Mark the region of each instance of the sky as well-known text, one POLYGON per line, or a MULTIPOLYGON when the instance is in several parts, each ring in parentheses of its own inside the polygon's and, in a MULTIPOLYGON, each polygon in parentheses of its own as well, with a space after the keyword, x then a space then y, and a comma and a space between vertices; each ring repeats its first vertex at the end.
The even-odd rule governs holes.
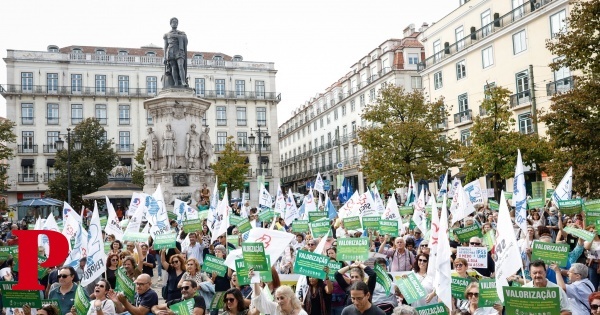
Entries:
MULTIPOLYGON (((160 1, 123 0, 85 1, 63 0, 57 1, 32 0, 28 1, 12 1, 4 6, 0 27, 3 31, 0 40, 0 56, 6 57, 6 49, 44 51, 51 44, 63 47, 72 45, 138 48, 151 43, 162 46, 162 35, 170 30, 169 21, 171 17, 179 18, 179 30, 186 32, 189 41, 188 51, 219 52, 232 56, 241 54, 245 61, 274 62, 276 71, 276 88, 282 99, 278 106, 278 126, 291 117, 291 112, 344 76, 356 62, 386 40, 392 38, 402 38, 402 30, 413 22, 417 30, 425 21, 431 25, 458 7, 458 0, 421 0, 415 1, 393 0, 303 0, 299 1, 279 0, 160 1)), ((0 84, 6 84, 6 64, 1 61, 0 84)), ((0 116, 6 116, 6 100, 0 96, 0 116)))

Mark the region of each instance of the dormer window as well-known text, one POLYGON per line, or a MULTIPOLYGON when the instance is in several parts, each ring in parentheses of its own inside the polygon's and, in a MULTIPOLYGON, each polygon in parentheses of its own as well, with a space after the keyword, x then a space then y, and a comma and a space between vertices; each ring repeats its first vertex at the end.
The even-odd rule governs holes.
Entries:
POLYGON ((104 55, 106 54, 105 50, 101 49, 97 49, 95 53, 98 55, 104 55))
POLYGON ((156 56, 156 53, 151 51, 147 51, 149 52, 146 52, 146 56, 152 57, 156 56))
POLYGON ((79 48, 73 48, 72 51, 72 53, 77 54, 81 54, 83 53, 81 49, 79 48))
POLYGON ((194 60, 199 60, 203 59, 203 55, 201 54, 194 54, 193 57, 194 60))
POLYGON ((223 59, 224 58, 220 55, 215 55, 213 58, 213 60, 222 61, 223 59))
POLYGON ((123 56, 129 55, 128 54, 128 52, 124 50, 120 50, 119 52, 118 50, 118 55, 123 56))
POLYGON ((59 52, 59 48, 58 47, 54 45, 50 45, 50 47, 49 45, 47 49, 49 53, 50 52, 56 53, 59 52))
POLYGON ((243 61, 243 57, 240 55, 236 55, 233 57, 233 61, 238 62, 239 62, 243 61))

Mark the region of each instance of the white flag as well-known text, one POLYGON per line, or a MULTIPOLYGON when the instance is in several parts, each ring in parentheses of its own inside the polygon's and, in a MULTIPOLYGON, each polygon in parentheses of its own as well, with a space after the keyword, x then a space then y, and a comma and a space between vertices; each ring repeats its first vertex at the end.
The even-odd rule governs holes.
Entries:
POLYGON ((304 197, 303 201, 304 211, 304 219, 308 219, 308 213, 311 212, 317 211, 317 206, 315 202, 312 189, 310 189, 308 194, 304 197))
POLYGON ((286 225, 289 225, 293 223, 293 221, 299 218, 299 214, 293 194, 291 190, 289 188, 288 193, 286 199, 286 207, 284 220, 285 220, 286 225))
POLYGON ((358 213, 359 217, 368 216, 373 216, 378 215, 375 208, 375 203, 372 197, 371 192, 367 190, 366 192, 362 194, 358 200, 358 202, 354 204, 352 211, 354 213, 358 213))
POLYGON ((153 226, 157 226, 161 231, 166 232, 170 232, 170 226, 166 206, 164 200, 162 189, 160 183, 157 187, 151 198, 146 197, 146 205, 148 213, 148 222, 153 226))
POLYGON ((220 235, 226 234, 228 228, 230 224, 229 215, 229 211, 228 192, 226 186, 224 195, 222 200, 219 204, 217 218, 213 227, 213 231, 212 235, 211 242, 215 242, 220 235))
POLYGON ((385 209, 383 202, 383 201, 376 185, 373 185, 372 190, 374 205, 375 210, 377 215, 381 215, 384 213, 385 209))
POLYGON ((473 205, 470 201, 463 188, 461 183, 459 181, 454 191, 453 199, 451 204, 450 211, 452 214, 452 224, 466 217, 473 212, 475 212, 473 205))
POLYGON ((441 184, 438 195, 440 197, 446 194, 448 191, 447 192, 448 186, 448 171, 446 171, 443 176, 442 184, 441 184))
POLYGON ((126 216, 130 217, 134 215, 146 196, 146 194, 142 193, 133 193, 132 196, 128 210, 126 212, 126 216))
POLYGON ((213 226, 217 216, 217 210, 219 203, 218 180, 218 178, 215 178, 215 183, 212 194, 210 198, 210 202, 209 209, 210 211, 207 217, 207 224, 210 230, 214 233, 212 229, 213 226))
POLYGON ((522 262, 519 247, 518 247, 513 227, 505 197, 504 191, 502 191, 500 201, 496 234, 496 242, 494 247, 494 251, 497 257, 495 265, 495 273, 497 294, 501 301, 504 301, 503 291, 503 287, 508 285, 507 278, 517 272, 522 266, 522 262))
POLYGON ((246 194, 244 193, 242 193, 242 198, 241 202, 240 215, 242 218, 248 218, 248 210, 246 207, 246 202, 247 202, 246 198, 246 194))
POLYGON ((558 200, 567 200, 571 199, 572 195, 572 168, 571 166, 559 184, 556 188, 552 196, 553 203, 558 206, 558 200))
POLYGON ((355 205, 358 204, 360 198, 358 192, 359 191, 355 191, 353 195, 351 197, 338 211, 338 217, 342 219, 348 217, 357 216, 359 215, 358 208, 355 208, 355 205))
POLYGON ((527 235, 527 199, 525 181, 523 166, 520 150, 518 150, 517 164, 516 164, 514 180, 513 181, 513 193, 512 200, 515 207, 515 222, 520 228, 524 235, 527 235))
POLYGON ((322 194, 325 194, 324 187, 324 182, 321 177, 320 172, 317 175, 314 185, 314 189, 322 194))
POLYGON ((114 235, 116 240, 123 241, 123 231, 120 226, 120 223, 113 206, 108 197, 105 195, 108 214, 107 224, 104 230, 107 235, 114 235))
POLYGON ((146 211, 145 201, 146 197, 149 197, 149 195, 145 194, 142 196, 140 196, 140 201, 133 216, 130 218, 124 234, 126 234, 129 232, 137 233, 140 232, 140 227, 146 211))
MULTIPOLYGON (((48 230, 57 232, 61 232, 55 219, 53 214, 51 213, 42 225, 40 229, 43 230, 48 230)), ((49 240, 47 236, 45 235, 40 235, 38 238, 38 244, 42 244, 40 245, 44 247, 46 255, 50 254, 49 240)), ((36 225, 37 227, 37 223, 36 221, 36 225)), ((41 224, 41 219, 40 222, 41 224)))
POLYGON ((414 204, 414 212, 412 218, 412 219, 415 223, 416 226, 421 230, 423 234, 427 231, 426 224, 427 218, 426 220, 425 205, 425 198, 424 193, 425 189, 422 189, 417 200, 414 204))
POLYGON ((63 221, 65 221, 66 222, 69 217, 72 216, 74 217, 77 222, 79 222, 79 224, 82 224, 82 219, 80 215, 66 202, 64 202, 63 213, 63 221))
MULTIPOLYGON (((437 266, 437 256, 439 240, 440 221, 439 212, 436 204, 433 195, 429 201, 433 200, 432 209, 432 220, 430 232, 429 237, 428 246, 430 249, 429 259, 427 273, 429 276, 434 277, 436 272, 437 266)), ((442 204, 442 210, 447 212, 446 204, 442 204)), ((444 193, 442 200, 446 201, 447 197, 444 193)))
POLYGON ((484 202, 484 195, 480 183, 478 179, 476 179, 463 187, 463 189, 467 195, 469 199, 472 204, 483 204, 484 202))
POLYGON ((80 259, 87 256, 86 248, 87 246, 87 238, 88 234, 86 230, 83 228, 82 224, 76 221, 75 217, 71 214, 65 223, 65 228, 62 233, 66 236, 69 241, 69 245, 71 244, 70 240, 73 239, 74 243, 64 264, 70 266, 74 267, 78 265, 80 259))
MULTIPOLYGON (((270 257, 271 266, 273 266, 291 242, 295 237, 295 234, 280 231, 262 228, 253 228, 248 232, 249 236, 245 242, 258 242, 263 243, 265 255, 269 255, 270 257)), ((242 257, 242 249, 235 249, 237 250, 230 251, 225 262, 226 265, 236 271, 235 263, 235 259, 238 259, 242 257)))
POLYGON ((286 202, 285 197, 282 191, 281 186, 278 187, 275 203, 274 212, 283 215, 285 211, 286 206, 286 202))
POLYGON ((274 207, 273 206, 273 202, 272 197, 269 192, 268 192, 264 186, 261 186, 260 190, 259 199, 259 208, 260 210, 270 208, 274 207))
POLYGON ((449 309, 452 309, 451 282, 451 273, 450 258, 452 254, 450 249, 449 238, 447 237, 448 229, 448 217, 446 209, 446 197, 444 194, 441 216, 440 214, 439 236, 437 248, 437 252, 436 273, 434 279, 434 287, 436 288, 436 292, 439 301, 443 302, 449 309))
POLYGON ((106 269, 105 260, 106 262, 106 255, 104 251, 104 244, 101 231, 102 230, 99 217, 97 203, 95 200, 94 209, 90 223, 87 247, 87 263, 80 283, 84 286, 89 284, 104 273, 106 269))
POLYGON ((400 218, 399 209, 395 198, 393 195, 389 197, 385 210, 381 217, 382 219, 387 220, 400 220, 400 218))

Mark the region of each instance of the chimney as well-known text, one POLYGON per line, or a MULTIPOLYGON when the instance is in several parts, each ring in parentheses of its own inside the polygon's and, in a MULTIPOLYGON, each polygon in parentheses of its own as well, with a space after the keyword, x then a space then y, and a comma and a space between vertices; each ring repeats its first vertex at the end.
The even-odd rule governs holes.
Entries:
POLYGON ((411 23, 411 24, 406 27, 403 32, 404 37, 407 37, 414 33, 415 29, 415 25, 411 23))
POLYGON ((423 32, 428 29, 429 25, 427 22, 423 22, 422 26, 420 27, 419 32, 423 32))

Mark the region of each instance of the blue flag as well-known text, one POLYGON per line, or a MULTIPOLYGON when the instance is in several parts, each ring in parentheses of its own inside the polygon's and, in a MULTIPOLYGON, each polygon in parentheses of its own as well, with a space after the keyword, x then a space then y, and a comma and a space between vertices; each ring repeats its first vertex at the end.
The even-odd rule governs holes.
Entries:
POLYGON ((346 203, 353 193, 353 189, 349 179, 345 178, 344 179, 338 195, 338 198, 341 204, 342 204, 346 203))
POLYGON ((335 219, 337 216, 337 212, 331 200, 329 199, 327 199, 327 203, 326 206, 328 214, 328 218, 331 219, 335 219))

